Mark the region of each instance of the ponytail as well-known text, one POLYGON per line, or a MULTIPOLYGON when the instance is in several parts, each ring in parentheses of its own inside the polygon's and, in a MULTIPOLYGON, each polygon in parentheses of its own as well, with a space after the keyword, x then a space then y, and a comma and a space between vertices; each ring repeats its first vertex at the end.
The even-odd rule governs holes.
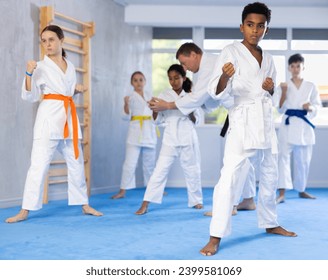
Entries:
POLYGON ((190 93, 191 91, 192 86, 192 82, 187 76, 185 80, 183 83, 182 87, 183 89, 186 93, 190 93))

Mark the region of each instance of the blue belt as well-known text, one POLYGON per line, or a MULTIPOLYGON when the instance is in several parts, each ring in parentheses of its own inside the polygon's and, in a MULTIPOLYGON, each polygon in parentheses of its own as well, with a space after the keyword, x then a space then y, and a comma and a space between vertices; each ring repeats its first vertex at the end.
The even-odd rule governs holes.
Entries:
POLYGON ((287 109, 285 113, 285 115, 287 115, 288 116, 285 121, 285 125, 289 125, 289 118, 293 116, 295 116, 302 119, 307 123, 314 129, 316 127, 304 116, 307 115, 307 111, 305 110, 291 109, 287 109))

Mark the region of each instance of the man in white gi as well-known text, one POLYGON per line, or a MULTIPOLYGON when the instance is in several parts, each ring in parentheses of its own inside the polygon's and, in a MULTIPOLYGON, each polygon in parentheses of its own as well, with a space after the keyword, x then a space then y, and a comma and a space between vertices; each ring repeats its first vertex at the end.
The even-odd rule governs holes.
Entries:
POLYGON ((312 149, 315 142, 315 137, 314 126, 309 120, 316 116, 318 108, 322 106, 319 94, 315 86, 312 82, 306 81, 302 78, 302 73, 304 69, 304 58, 299 54, 293 54, 288 61, 288 69, 291 74, 291 79, 285 83, 281 83, 275 94, 275 98, 279 112, 284 114, 279 130, 278 136, 279 144, 279 154, 278 158, 279 178, 278 182, 279 194, 277 200, 277 204, 285 201, 285 189, 294 189, 299 192, 299 197, 303 198, 314 199, 315 197, 305 191, 307 183, 312 153, 312 149), (294 178, 291 175, 291 154, 293 153, 294 178))
POLYGON ((234 106, 229 112, 230 123, 226 142, 222 169, 219 181, 215 187, 213 198, 213 214, 210 226, 210 240, 199 252, 206 256, 212 256, 217 252, 221 239, 231 233, 231 214, 236 195, 240 193, 234 181, 238 178, 238 174, 243 174, 246 162, 256 153, 260 153, 261 159, 259 170, 258 219, 258 227, 267 229, 265 232, 287 236, 296 236, 295 232, 290 232, 279 226, 277 219, 275 197, 277 174, 277 162, 276 158, 277 144, 273 119, 271 95, 274 89, 275 69, 272 57, 257 45, 267 32, 267 25, 270 21, 271 12, 265 4, 257 2, 245 7, 242 14, 242 22, 240 29, 244 38, 242 42, 235 42, 222 50, 214 70, 209 86, 209 92, 213 98, 221 99, 228 95, 234 96, 234 106))

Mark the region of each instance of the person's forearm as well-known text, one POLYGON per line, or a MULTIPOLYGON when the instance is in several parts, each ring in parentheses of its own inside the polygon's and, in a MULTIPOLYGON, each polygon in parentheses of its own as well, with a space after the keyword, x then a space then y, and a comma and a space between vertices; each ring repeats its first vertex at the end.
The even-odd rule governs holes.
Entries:
POLYGON ((26 75, 25 84, 26 91, 31 91, 31 76, 26 75))
POLYGON ((221 76, 218 83, 216 90, 216 95, 220 94, 226 87, 229 80, 229 77, 225 77, 221 76))
POLYGON ((177 109, 176 103, 174 102, 168 102, 168 107, 169 111, 171 109, 177 109))
POLYGON ((286 99, 286 93, 283 92, 280 99, 279 103, 279 107, 280 109, 283 105, 286 99))
POLYGON ((124 112, 127 114, 129 114, 129 108, 128 104, 125 104, 124 107, 124 112))

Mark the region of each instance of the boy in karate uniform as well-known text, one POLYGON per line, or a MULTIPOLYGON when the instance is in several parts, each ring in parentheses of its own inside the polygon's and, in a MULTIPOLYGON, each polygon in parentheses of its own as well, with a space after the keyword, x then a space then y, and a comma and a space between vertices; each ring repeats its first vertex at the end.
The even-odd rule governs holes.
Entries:
POLYGON ((243 11, 240 29, 244 38, 242 42, 234 42, 223 49, 219 57, 209 84, 209 94, 214 98, 221 99, 228 95, 234 96, 234 107, 229 110, 229 129, 227 135, 222 169, 219 181, 215 187, 213 197, 213 215, 210 226, 210 240, 199 252, 206 256, 212 256, 217 252, 221 239, 231 233, 231 213, 237 195, 241 193, 235 182, 239 174, 243 174, 249 160, 255 153, 260 153, 258 206, 258 227, 266 229, 267 233, 277 234, 287 236, 296 236, 295 232, 290 232, 278 225, 276 210, 275 197, 277 174, 277 143, 273 119, 271 96, 274 90, 274 82, 276 73, 272 57, 257 45, 267 32, 271 16, 271 12, 265 4, 256 2, 246 6, 243 11))
POLYGON ((288 82, 280 84, 275 94, 275 98, 279 112, 284 114, 279 130, 278 138, 279 142, 279 154, 278 158, 279 178, 278 185, 279 191, 279 195, 277 199, 277 204, 285 201, 285 189, 294 189, 298 191, 301 198, 305 198, 314 199, 315 197, 305 191, 308 178, 310 164, 312 156, 312 149, 315 142, 315 137, 314 126, 309 120, 316 116, 318 108, 322 106, 319 94, 315 86, 312 82, 306 81, 302 78, 302 72, 304 69, 304 58, 299 54, 294 54, 288 59, 289 69, 292 77, 288 82), (291 153, 293 153, 294 176, 293 181, 291 175, 291 153))

